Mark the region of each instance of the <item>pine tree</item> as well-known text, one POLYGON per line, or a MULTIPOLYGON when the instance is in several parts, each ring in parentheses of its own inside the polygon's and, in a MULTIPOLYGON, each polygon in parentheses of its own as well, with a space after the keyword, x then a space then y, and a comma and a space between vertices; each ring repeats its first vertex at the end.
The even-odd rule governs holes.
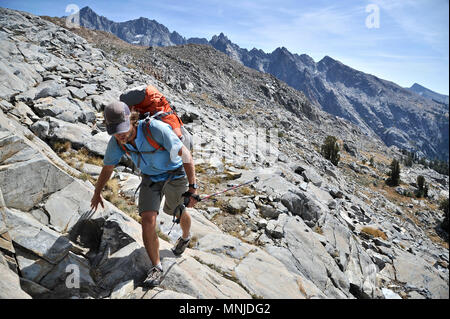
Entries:
POLYGON ((391 171, 388 174, 389 178, 386 181, 386 183, 390 186, 398 186, 400 182, 400 166, 399 162, 395 159, 393 159, 390 165, 390 167, 391 171))
POLYGON ((420 198, 423 197, 428 197, 428 186, 426 185, 424 176, 420 175, 417 177, 417 181, 418 189, 416 193, 416 197, 420 198))
POLYGON ((338 143, 337 145, 337 141, 336 137, 332 136, 327 136, 327 137, 324 142, 324 143, 321 147, 321 153, 326 159, 331 161, 335 166, 337 166, 340 159, 339 151, 340 151, 338 143))
POLYGON ((448 234, 449 232, 449 219, 448 221, 449 215, 449 199, 447 198, 441 202, 439 208, 444 211, 444 219, 442 222, 441 226, 448 234))

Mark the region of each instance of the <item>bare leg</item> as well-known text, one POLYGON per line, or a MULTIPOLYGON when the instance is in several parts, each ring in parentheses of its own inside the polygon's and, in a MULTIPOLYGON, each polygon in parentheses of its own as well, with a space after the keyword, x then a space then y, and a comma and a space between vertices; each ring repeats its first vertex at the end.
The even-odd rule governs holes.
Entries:
POLYGON ((159 246, 159 241, 158 237, 156 233, 156 225, 157 211, 147 211, 141 213, 142 221, 141 219, 142 228, 143 240, 145 248, 150 259, 154 267, 155 266, 160 263, 159 246))
POLYGON ((180 226, 182 230, 182 236, 183 238, 187 238, 189 235, 190 230, 191 226, 191 217, 187 210, 185 209, 182 214, 181 217, 180 222, 180 226))

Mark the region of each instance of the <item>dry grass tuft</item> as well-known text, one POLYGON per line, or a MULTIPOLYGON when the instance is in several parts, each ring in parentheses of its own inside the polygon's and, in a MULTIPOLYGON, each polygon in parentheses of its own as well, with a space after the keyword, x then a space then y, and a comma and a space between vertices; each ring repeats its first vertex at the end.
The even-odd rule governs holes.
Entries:
POLYGON ((219 198, 219 199, 213 201, 213 206, 219 208, 223 211, 226 211, 227 209, 227 205, 228 207, 227 201, 226 201, 223 199, 219 198))
POLYGON ((190 249, 194 249, 197 245, 198 241, 198 237, 197 235, 193 235, 191 238, 191 239, 188 246, 190 249))
POLYGON ((118 194, 120 188, 119 186, 118 179, 114 178, 113 179, 109 179, 105 186, 107 190, 108 189, 111 190, 114 194, 118 194))
POLYGON ((56 142, 53 144, 53 148, 56 153, 61 153, 66 152, 72 149, 72 146, 70 141, 65 141, 67 142, 56 142))
POLYGON ((302 282, 301 278, 298 275, 297 279, 297 283, 300 291, 308 300, 308 294, 307 294, 302 282))
POLYGON ((166 234, 161 231, 159 227, 157 227, 156 232, 158 237, 170 243, 170 239, 166 234))
POLYGON ((323 235, 323 231, 321 227, 316 225, 315 227, 314 225, 313 231, 321 235, 323 235))
POLYGON ((239 188, 240 193, 245 196, 254 195, 254 191, 253 191, 248 187, 244 186, 244 187, 239 188))
POLYGON ((361 231, 374 237, 378 237, 384 239, 382 240, 387 240, 387 235, 382 231, 381 230, 366 226, 362 228, 361 231))

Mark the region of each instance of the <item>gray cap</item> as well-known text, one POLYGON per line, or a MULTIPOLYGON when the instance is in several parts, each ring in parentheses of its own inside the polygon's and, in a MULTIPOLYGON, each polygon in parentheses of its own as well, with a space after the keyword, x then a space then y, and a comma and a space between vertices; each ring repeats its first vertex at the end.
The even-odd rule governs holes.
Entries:
POLYGON ((106 126, 107 134, 112 135, 127 132, 130 128, 130 111, 127 105, 124 102, 116 101, 107 105, 104 110, 104 117, 106 126))

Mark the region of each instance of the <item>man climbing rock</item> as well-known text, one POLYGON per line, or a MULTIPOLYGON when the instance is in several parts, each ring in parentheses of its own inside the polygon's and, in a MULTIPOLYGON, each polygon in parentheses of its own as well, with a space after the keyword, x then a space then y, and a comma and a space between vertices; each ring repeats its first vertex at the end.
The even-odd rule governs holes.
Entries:
POLYGON ((129 155, 136 166, 141 170, 142 180, 139 190, 139 196, 138 207, 141 220, 144 246, 153 265, 144 281, 144 285, 149 286, 159 285, 163 272, 159 254, 159 241, 156 232, 156 221, 162 198, 165 194, 165 203, 163 209, 165 213, 173 215, 175 211, 182 230, 182 235, 177 241, 172 251, 177 255, 181 255, 189 244, 190 236, 191 217, 183 205, 185 197, 190 198, 187 207, 194 207, 197 189, 194 163, 190 152, 183 144, 180 139, 173 131, 170 125, 155 119, 139 120, 139 113, 131 113, 128 105, 118 100, 106 106, 104 112, 107 133, 111 135, 104 158, 104 165, 97 181, 94 194, 91 201, 91 207, 96 210, 99 203, 104 207, 101 193, 113 170, 125 153, 129 155))

